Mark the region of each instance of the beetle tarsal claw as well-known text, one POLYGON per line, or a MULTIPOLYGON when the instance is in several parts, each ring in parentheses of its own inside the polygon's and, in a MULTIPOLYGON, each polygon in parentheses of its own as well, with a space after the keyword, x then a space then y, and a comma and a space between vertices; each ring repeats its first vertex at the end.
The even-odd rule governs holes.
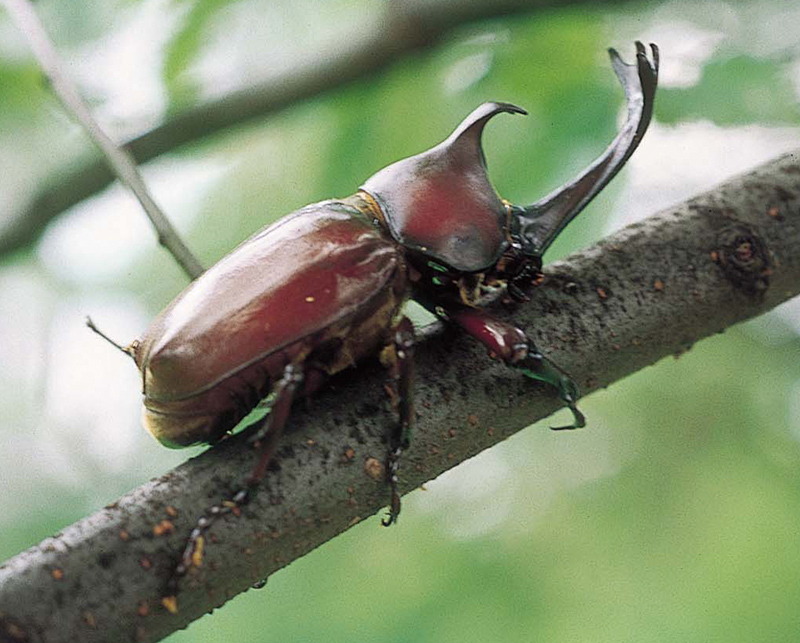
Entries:
POLYGON ((386 516, 382 519, 381 523, 385 528, 397 522, 401 509, 401 501, 397 486, 398 484, 398 478, 397 474, 399 466, 399 461, 402 454, 402 447, 396 447, 390 451, 387 461, 387 478, 391 491, 391 498, 389 511, 386 516))
POLYGON ((563 398, 567 407, 573 414, 574 420, 573 424, 553 427, 549 428, 554 431, 569 430, 573 430, 583 428, 586 426, 585 416, 577 407, 574 400, 563 398))
POLYGON ((507 291, 512 300, 518 303, 522 303, 530 301, 530 297, 514 282, 509 282, 507 285, 507 291))
POLYGON ((585 427, 586 423, 584 414, 576 407, 576 402, 580 397, 580 391, 577 385, 562 369, 546 358, 531 344, 528 345, 529 353, 523 358, 512 365, 519 369, 527 376, 556 388, 559 397, 567 408, 573 413, 574 419, 573 424, 555 427, 549 427, 553 430, 571 430, 585 427))
POLYGON ((382 526, 387 527, 397 523, 401 508, 401 502, 399 494, 396 490, 392 491, 391 505, 389 510, 385 517, 381 521, 382 526))

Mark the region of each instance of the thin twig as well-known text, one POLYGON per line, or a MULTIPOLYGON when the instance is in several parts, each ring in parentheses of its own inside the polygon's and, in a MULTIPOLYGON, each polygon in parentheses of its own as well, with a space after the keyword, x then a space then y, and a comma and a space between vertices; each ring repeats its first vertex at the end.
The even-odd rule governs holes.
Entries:
POLYGON ((51 83, 54 92, 67 112, 73 116, 99 148, 118 179, 134 193, 156 230, 159 242, 170 252, 189 277, 193 279, 202 274, 203 268, 182 240, 151 195, 142 178, 131 155, 112 141, 95 120, 79 94, 75 85, 63 71, 58 55, 29 0, 0 0, 27 39, 34 54, 51 83))

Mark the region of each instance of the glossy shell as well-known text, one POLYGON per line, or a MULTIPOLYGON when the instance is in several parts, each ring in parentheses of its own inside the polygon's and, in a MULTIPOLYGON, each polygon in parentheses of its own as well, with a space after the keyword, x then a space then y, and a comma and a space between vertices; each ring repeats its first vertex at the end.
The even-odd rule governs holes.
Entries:
POLYGON ((328 201, 308 206, 282 219, 249 239, 192 283, 156 318, 138 344, 135 357, 143 376, 145 426, 155 437, 170 447, 213 441, 230 429, 267 394, 289 361, 305 361, 329 375, 379 348, 406 292, 404 263, 398 247, 350 202, 328 201))
POLYGON ((493 188, 487 175, 485 158, 481 146, 482 131, 489 119, 500 113, 526 113, 521 108, 507 103, 484 103, 470 114, 445 141, 425 152, 399 161, 378 172, 365 182, 362 188, 380 204, 393 237, 404 246, 462 273, 478 272, 493 266, 508 246, 507 227, 508 212, 493 188))

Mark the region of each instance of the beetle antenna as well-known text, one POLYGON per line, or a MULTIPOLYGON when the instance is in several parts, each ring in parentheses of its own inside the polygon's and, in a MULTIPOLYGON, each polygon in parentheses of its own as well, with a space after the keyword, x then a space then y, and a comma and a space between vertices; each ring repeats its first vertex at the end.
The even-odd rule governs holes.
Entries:
POLYGON ((122 346, 116 342, 104 333, 95 325, 91 317, 87 316, 85 320, 86 326, 109 343, 116 348, 130 357, 134 359, 134 345, 122 346))

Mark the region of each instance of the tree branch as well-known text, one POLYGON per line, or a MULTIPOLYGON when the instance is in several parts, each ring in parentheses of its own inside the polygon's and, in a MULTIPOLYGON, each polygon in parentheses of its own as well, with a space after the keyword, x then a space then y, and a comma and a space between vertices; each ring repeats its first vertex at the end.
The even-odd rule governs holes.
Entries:
POLYGON ((30 0, 0 0, 7 9, 20 30, 25 35, 36 58, 51 83, 52 89, 64 108, 82 127, 104 156, 104 166, 110 179, 115 177, 134 194, 156 231, 160 244, 166 248, 191 279, 198 277, 203 271, 202 266, 184 243, 150 193, 139 172, 131 154, 126 150, 116 145, 106 134, 95 120, 80 95, 75 85, 63 71, 58 55, 36 13, 30 0))
MULTIPOLYGON (((380 25, 365 38, 351 42, 344 39, 335 56, 327 52, 317 60, 263 83, 199 105, 176 114, 162 124, 124 144, 123 148, 140 164, 188 143, 278 111, 290 105, 375 74, 398 62, 401 58, 435 45, 456 29, 471 22, 523 12, 582 2, 587 0, 435 0, 403 0, 386 3, 386 14, 380 25)), ((103 161, 90 161, 84 164, 77 163, 34 196, 23 212, 11 214, 0 237, 0 256, 24 247, 35 241, 49 221, 68 208, 106 187, 115 177, 103 161)))
MULTIPOLYGON (((339 375, 307 408, 294 408, 289 430, 259 493, 239 518, 229 516, 212 527, 204 565, 188 577, 179 596, 180 611, 173 616, 158 603, 190 529, 204 509, 238 487, 254 456, 241 436, 235 436, 0 566, 0 641, 142 641, 157 641, 379 510, 389 497, 380 469, 392 420, 380 383, 385 376, 376 363, 339 375)), ((624 230, 546 269, 546 278, 527 305, 498 313, 526 328, 539 347, 574 376, 588 394, 669 355, 682 353, 698 340, 768 310, 800 292, 800 150, 624 230)), ((558 408, 551 392, 489 358, 477 345, 455 332, 438 330, 434 342, 429 338, 418 346, 416 394, 420 424, 400 470, 401 488, 407 492, 558 408)))

